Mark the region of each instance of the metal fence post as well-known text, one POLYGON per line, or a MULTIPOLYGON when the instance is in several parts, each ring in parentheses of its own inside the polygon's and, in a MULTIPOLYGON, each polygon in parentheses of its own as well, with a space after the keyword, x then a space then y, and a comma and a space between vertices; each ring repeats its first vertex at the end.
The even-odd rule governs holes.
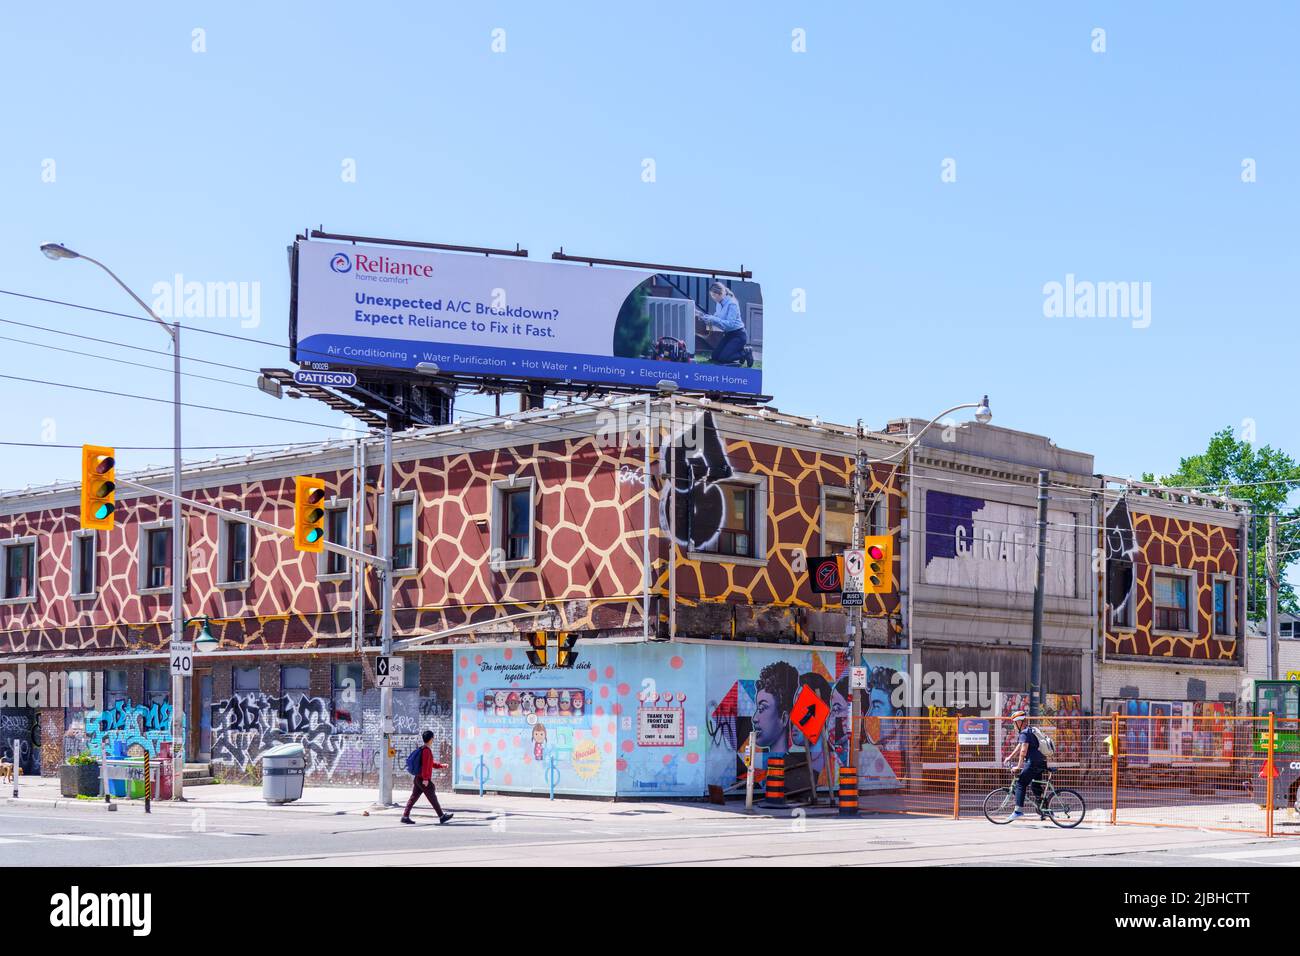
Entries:
POLYGON ((1275 779, 1277 772, 1275 766, 1275 712, 1270 712, 1268 716, 1268 735, 1267 758, 1265 768, 1266 778, 1266 834, 1269 838, 1274 836, 1275 779))
POLYGON ((754 779, 755 773, 754 767, 756 759, 756 731, 752 730, 749 736, 746 781, 746 798, 745 802, 746 812, 753 812, 754 779))
POLYGON ((953 807, 953 820, 959 819, 960 813, 960 742, 959 738, 960 718, 953 717, 954 747, 954 784, 953 807))
POLYGON ((1118 755, 1120 742, 1119 729, 1119 712, 1112 712, 1111 742, 1111 774, 1112 792, 1111 825, 1117 825, 1118 787, 1118 755))
POLYGON ((21 753, 20 746, 21 742, 18 738, 14 738, 12 742, 13 751, 12 752, 13 798, 17 799, 19 796, 20 761, 21 753))

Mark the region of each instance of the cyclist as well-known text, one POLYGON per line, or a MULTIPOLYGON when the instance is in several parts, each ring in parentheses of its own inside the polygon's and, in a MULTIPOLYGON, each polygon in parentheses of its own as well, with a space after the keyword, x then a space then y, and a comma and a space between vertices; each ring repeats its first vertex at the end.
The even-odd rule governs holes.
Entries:
POLYGON ((1037 737, 1028 726, 1028 714, 1023 710, 1016 710, 1011 716, 1017 735, 1017 745, 1003 762, 1005 766, 1014 759, 1016 764, 1012 771, 1016 773, 1015 794, 1016 807, 1012 819, 1024 817, 1023 806, 1027 789, 1032 784, 1039 810, 1040 818, 1046 819, 1041 809, 1043 790, 1041 774, 1048 769, 1047 760, 1042 754, 1037 737))

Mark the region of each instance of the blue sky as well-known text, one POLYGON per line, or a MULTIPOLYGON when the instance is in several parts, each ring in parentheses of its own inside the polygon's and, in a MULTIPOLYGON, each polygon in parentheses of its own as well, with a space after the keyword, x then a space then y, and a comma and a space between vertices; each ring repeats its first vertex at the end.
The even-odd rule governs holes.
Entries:
MULTIPOLYGON (((1295 276, 1300 265, 1300 63, 1292 53, 1300 17, 1294 4, 875 3, 798 9, 788 4, 279 3, 253 5, 11 6, 0 29, 0 288, 129 312, 133 303, 90 265, 44 260, 36 246, 53 239, 105 260, 147 300, 153 284, 183 273, 186 280, 261 283, 260 327, 241 329, 239 319, 193 320, 197 326, 278 342, 287 339, 287 243, 305 226, 369 235, 527 248, 540 260, 559 247, 591 255, 755 270, 766 296, 765 388, 783 409, 873 425, 991 394, 996 424, 1049 435, 1062 446, 1095 452, 1098 469, 1118 475, 1170 470, 1219 428, 1253 421, 1258 440, 1300 454, 1295 414, 1295 276), (1072 274, 1081 280, 1151 283, 1149 328, 1122 318, 1044 318, 1043 285, 1072 274), (806 290, 807 312, 791 311, 794 289, 806 290), (806 52, 792 52, 792 30, 806 30, 806 52), (956 182, 940 181, 944 160, 956 160, 956 182), (1240 179, 1245 158, 1256 161, 1257 182, 1240 179), (343 160, 356 160, 356 183, 342 181, 343 160), (642 182, 643 159, 655 160, 656 182, 642 182), (1093 52, 1093 29, 1105 29, 1105 53, 1093 52), (505 30, 505 53, 490 49, 496 28, 505 30), (207 52, 192 52, 194 29, 202 28, 207 52)), ((0 441, 168 445, 171 419, 165 406, 0 380, 6 410, 0 441)), ((187 379, 186 401, 324 423, 325 428, 187 411, 187 445, 280 442, 337 435, 340 419, 305 402, 275 401, 252 389, 253 373, 190 366, 239 385, 187 379)), ((169 375, 0 339, 0 373, 169 397, 169 375)), ((166 350, 161 329, 0 295, 0 318, 166 350)), ((75 451, 0 448, 0 488, 75 476, 75 451)), ((188 333, 187 353, 245 368, 288 364, 276 349, 188 333)), ((0 335, 169 366, 167 356, 124 352, 0 322, 0 335)), ((167 462, 165 450, 119 454, 124 467, 167 462)))

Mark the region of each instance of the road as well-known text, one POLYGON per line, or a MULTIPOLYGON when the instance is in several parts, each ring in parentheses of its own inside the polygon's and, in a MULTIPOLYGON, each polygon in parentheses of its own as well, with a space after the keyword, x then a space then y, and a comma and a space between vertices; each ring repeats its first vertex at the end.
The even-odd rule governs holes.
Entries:
POLYGON ((8 866, 104 865, 382 865, 405 866, 469 865, 786 866, 809 865, 877 866, 1166 866, 1259 867, 1300 866, 1300 837, 1265 840, 1231 834, 1085 823, 1073 832, 1026 820, 999 828, 977 819, 956 821, 914 817, 865 817, 854 820, 826 817, 749 816, 723 811, 715 817, 687 816, 666 808, 621 804, 558 811, 539 800, 537 809, 466 807, 447 801, 458 816, 445 827, 418 813, 419 826, 400 826, 396 813, 287 813, 270 808, 226 810, 158 805, 150 816, 133 809, 110 813, 100 807, 48 808, 11 805, 0 807, 0 849, 8 866))

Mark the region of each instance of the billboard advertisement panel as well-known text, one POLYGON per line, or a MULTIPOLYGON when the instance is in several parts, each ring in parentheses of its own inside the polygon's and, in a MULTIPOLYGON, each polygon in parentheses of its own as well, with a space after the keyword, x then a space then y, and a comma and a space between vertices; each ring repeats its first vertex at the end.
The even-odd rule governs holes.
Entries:
POLYGON ((414 369, 418 363, 434 363, 442 373, 511 379, 522 378, 652 388, 666 378, 689 390, 761 394, 762 300, 758 283, 698 276, 469 255, 400 247, 380 247, 298 240, 290 331, 295 361, 350 368, 414 369))

